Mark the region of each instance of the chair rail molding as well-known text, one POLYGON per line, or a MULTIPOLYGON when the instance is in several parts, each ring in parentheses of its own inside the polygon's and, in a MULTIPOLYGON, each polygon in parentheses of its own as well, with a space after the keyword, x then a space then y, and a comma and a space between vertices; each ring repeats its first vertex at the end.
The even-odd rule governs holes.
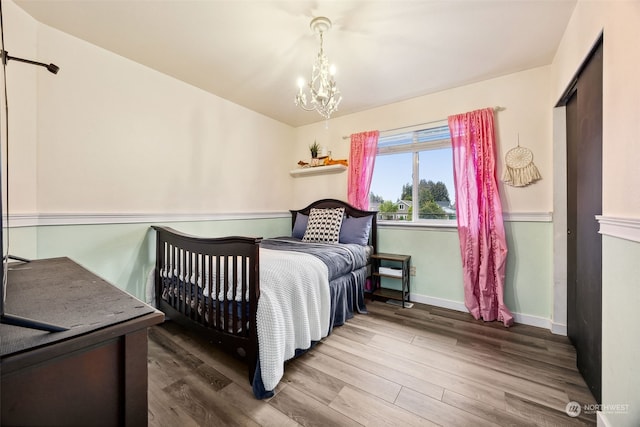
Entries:
POLYGON ((599 215, 595 217, 600 225, 599 234, 615 237, 640 243, 640 219, 632 218, 612 217, 604 215, 599 215))
POLYGON ((120 224, 170 222, 187 222, 259 219, 290 218, 290 212, 258 212, 246 213, 196 213, 192 214, 184 213, 58 213, 10 214, 6 223, 9 228, 66 225, 120 224))

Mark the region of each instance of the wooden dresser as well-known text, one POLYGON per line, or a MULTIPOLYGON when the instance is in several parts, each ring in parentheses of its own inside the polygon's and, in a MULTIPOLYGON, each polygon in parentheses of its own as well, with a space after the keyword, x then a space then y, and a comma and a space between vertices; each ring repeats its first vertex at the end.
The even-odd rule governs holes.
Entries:
POLYGON ((103 280, 67 258, 56 258, 9 265, 5 311, 15 315, 70 328, 66 331, 53 333, 0 324, 1 417, 0 426, 47 426, 51 425, 78 426, 106 425, 113 426, 147 426, 147 328, 164 320, 163 314, 103 280))

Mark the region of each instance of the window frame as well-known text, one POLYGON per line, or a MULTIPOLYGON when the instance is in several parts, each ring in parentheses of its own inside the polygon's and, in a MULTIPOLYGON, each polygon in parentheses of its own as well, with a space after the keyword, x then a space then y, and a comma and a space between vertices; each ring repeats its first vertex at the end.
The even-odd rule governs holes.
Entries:
MULTIPOLYGON (((405 153, 412 153, 412 205, 411 220, 378 220, 378 226, 409 227, 434 227, 457 228, 457 219, 419 219, 419 208, 415 209, 413 202, 419 199, 419 181, 420 183, 419 153, 444 148, 452 148, 451 138, 448 129, 448 120, 444 120, 416 126, 398 129, 384 132, 386 135, 381 135, 378 139, 391 138, 399 138, 403 135, 412 134, 412 142, 402 144, 378 147, 376 157, 382 155, 391 155, 405 153), (447 138, 441 138, 436 135, 446 127, 447 131, 447 138), (419 138, 421 133, 428 135, 433 134, 435 138, 426 137, 427 141, 420 141, 419 138)), ((453 188, 454 196, 457 189, 453 188)), ((451 166, 453 170, 453 161, 451 166)), ((409 212, 405 209, 403 212, 409 212)), ((457 196, 455 199, 457 204, 457 196)))

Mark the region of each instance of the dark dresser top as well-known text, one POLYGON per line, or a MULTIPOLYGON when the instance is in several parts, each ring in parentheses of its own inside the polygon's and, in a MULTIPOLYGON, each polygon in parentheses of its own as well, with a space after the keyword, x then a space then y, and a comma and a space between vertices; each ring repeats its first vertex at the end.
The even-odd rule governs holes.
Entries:
POLYGON ((0 324, 0 358, 4 358, 21 352, 82 336, 115 325, 143 317, 145 321, 136 326, 140 328, 163 322, 164 315, 152 307, 105 281, 68 258, 54 258, 32 261, 28 263, 13 263, 9 264, 5 305, 5 313, 70 328, 62 332, 48 332, 2 324, 0 324))

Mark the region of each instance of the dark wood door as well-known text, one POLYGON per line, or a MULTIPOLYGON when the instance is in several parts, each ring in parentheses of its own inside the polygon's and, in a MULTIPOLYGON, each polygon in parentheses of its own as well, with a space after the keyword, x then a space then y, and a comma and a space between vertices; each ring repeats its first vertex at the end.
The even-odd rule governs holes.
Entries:
POLYGON ((568 226, 567 281, 567 322, 568 334, 577 351, 577 366, 597 401, 601 402, 601 373, 602 307, 602 241, 596 216, 602 214, 602 68, 603 50, 600 42, 579 75, 575 90, 566 104, 567 130, 567 219, 568 226))

